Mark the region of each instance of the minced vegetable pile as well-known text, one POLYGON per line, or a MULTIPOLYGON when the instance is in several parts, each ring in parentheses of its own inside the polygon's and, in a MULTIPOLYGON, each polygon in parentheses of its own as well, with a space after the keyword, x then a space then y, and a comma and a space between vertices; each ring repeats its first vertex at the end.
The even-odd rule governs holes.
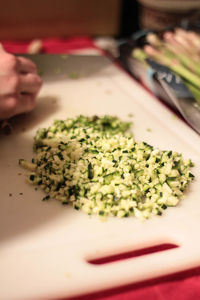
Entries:
POLYGON ((42 189, 46 194, 43 200, 54 198, 65 204, 71 203, 75 209, 82 210, 88 214, 96 214, 102 216, 113 216, 122 217, 135 216, 142 219, 147 218, 152 214, 160 215, 169 206, 176 206, 188 185, 195 178, 190 169, 193 165, 191 160, 184 160, 181 154, 171 151, 161 151, 144 142, 137 142, 129 131, 131 123, 122 121, 118 118, 113 116, 93 117, 80 116, 63 120, 57 120, 48 128, 39 129, 34 139, 34 150, 36 154, 31 163, 21 158, 19 164, 29 170, 27 178, 30 183, 42 189))

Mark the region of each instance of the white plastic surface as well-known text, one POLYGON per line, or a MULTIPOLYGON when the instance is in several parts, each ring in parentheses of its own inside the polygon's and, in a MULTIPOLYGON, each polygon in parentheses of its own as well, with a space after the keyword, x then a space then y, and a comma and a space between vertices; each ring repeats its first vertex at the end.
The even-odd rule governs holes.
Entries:
POLYGON ((147 279, 198 266, 200 261, 200 241, 199 237, 200 219, 200 139, 198 135, 163 106, 158 101, 139 86, 135 81, 104 57, 80 57, 67 59, 63 56, 63 61, 70 68, 65 67, 60 71, 62 64, 56 69, 48 69, 44 62, 44 85, 40 93, 36 110, 29 115, 18 118, 14 121, 14 133, 9 136, 0 136, 0 189, 1 193, 0 200, 0 299, 7 300, 52 299, 62 297, 69 297, 147 279), (132 217, 123 219, 110 218, 105 222, 101 222, 97 216, 88 216, 82 212, 74 210, 69 206, 63 206, 57 201, 42 202, 43 193, 35 190, 25 182, 24 171, 18 165, 18 158, 32 159, 33 155, 32 148, 34 134, 39 127, 45 127, 51 124, 54 119, 64 119, 78 114, 95 115, 111 114, 134 122, 133 129, 136 139, 143 140, 162 149, 167 149, 182 152, 185 158, 191 158, 195 164, 193 171, 196 177, 185 197, 176 208, 168 208, 162 217, 156 216, 143 222, 132 217), (103 265, 90 265, 87 260, 117 253, 151 246, 163 243, 175 243, 180 247, 165 251, 103 265), (72 71, 78 73, 79 78, 73 79, 69 76, 72 71), (133 117, 127 116, 131 113, 133 117))

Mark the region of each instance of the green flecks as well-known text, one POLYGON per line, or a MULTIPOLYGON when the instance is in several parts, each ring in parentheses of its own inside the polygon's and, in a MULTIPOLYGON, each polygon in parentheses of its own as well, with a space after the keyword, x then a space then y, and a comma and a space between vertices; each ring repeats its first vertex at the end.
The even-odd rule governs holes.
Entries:
POLYGON ((50 196, 48 195, 44 197, 43 197, 42 201, 46 201, 50 199, 50 196))
POLYGON ((35 177, 34 175, 30 175, 29 179, 32 181, 34 181, 35 177))
POLYGON ((177 120, 178 118, 176 114, 172 114, 171 117, 173 120, 177 120))
POLYGON ((65 54, 63 55, 60 56, 60 57, 65 60, 69 58, 69 55, 65 54))
POLYGON ((76 210, 80 210, 80 207, 78 205, 74 205, 74 207, 76 210))
POLYGON ((103 211, 99 211, 99 215, 102 216, 106 215, 105 214, 105 212, 103 211))
POLYGON ((44 74, 44 71, 38 68, 37 73, 40 77, 41 76, 44 74))
POLYGON ((188 175, 190 178, 194 178, 195 177, 190 171, 188 175))
POLYGON ((129 113, 128 116, 129 118, 133 118, 134 117, 133 113, 129 113))
POLYGON ((72 73, 69 73, 68 77, 71 79, 78 79, 79 78, 79 74, 75 72, 70 72, 72 73))
POLYGON ((55 67, 54 74, 56 74, 57 75, 61 73, 61 69, 57 67, 56 69, 55 67))
POLYGON ((93 179, 94 173, 93 175, 93 170, 92 165, 90 162, 88 165, 88 179, 93 179))
POLYGON ((151 128, 147 128, 146 131, 148 132, 152 132, 152 129, 151 128))

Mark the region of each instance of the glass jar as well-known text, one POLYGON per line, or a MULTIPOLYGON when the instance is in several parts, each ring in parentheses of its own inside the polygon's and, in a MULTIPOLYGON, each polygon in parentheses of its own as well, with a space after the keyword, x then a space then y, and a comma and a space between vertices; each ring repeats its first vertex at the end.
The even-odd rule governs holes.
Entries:
POLYGON ((139 11, 140 16, 139 17, 139 22, 140 28, 160 30, 164 29, 167 27, 173 27, 181 24, 181 22, 186 21, 192 23, 200 20, 200 0, 138 0, 140 8, 139 11))

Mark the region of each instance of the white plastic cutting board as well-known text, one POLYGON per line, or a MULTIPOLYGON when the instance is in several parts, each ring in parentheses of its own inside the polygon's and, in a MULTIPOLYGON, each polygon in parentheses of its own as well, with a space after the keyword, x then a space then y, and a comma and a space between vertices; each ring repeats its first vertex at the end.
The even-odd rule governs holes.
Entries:
POLYGON ((200 137, 149 94, 144 90, 132 79, 107 59, 103 57, 62 57, 49 55, 32 57, 38 64, 44 79, 44 85, 39 96, 36 109, 31 114, 14 119, 14 131, 12 135, 0 137, 0 269, 0 299, 7 300, 52 299, 62 297, 69 297, 151 278, 200 265, 200 240, 199 236, 200 220, 200 137), (168 208, 162 217, 156 216, 143 222, 132 217, 123 219, 112 218, 103 223, 95 216, 89 217, 85 213, 74 210, 69 206, 63 206, 57 201, 42 202, 43 193, 35 190, 25 182, 24 171, 18 165, 18 158, 31 159, 33 155, 32 148, 34 134, 38 128, 50 125, 54 119, 65 119, 79 114, 90 115, 102 115, 107 114, 116 115, 125 120, 133 120, 134 124, 133 129, 136 139, 143 140, 162 149, 169 149, 183 153, 185 158, 191 158, 196 165, 193 171, 196 177, 185 197, 176 208, 168 208), (156 245, 164 243, 175 243, 180 247, 165 251, 102 265, 92 265, 86 261, 91 259, 156 245), (133 117, 127 116, 131 113, 133 117))

